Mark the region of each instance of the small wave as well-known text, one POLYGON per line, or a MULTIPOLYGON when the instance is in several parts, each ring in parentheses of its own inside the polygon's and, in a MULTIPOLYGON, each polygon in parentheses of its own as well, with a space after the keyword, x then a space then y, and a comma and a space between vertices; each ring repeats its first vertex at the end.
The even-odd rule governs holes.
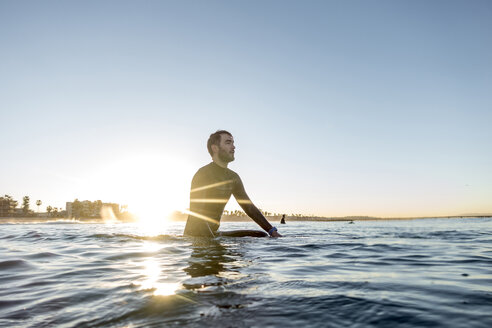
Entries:
POLYGON ((374 253, 395 252, 405 251, 406 247, 398 245, 394 245, 378 243, 379 244, 367 244, 361 247, 357 247, 353 248, 353 250, 370 252, 374 253))
POLYGON ((150 241, 178 241, 183 239, 176 235, 167 235, 147 236, 143 236, 128 234, 95 234, 91 236, 92 238, 101 239, 118 239, 135 241, 139 240, 150 241))
POLYGON ((396 265, 394 264, 413 266, 429 266, 429 267, 436 263, 437 262, 429 261, 425 261, 422 259, 414 259, 404 256, 400 257, 383 257, 379 260, 369 264, 376 265, 396 265))
POLYGON ((81 221, 81 220, 61 218, 59 219, 38 219, 40 218, 34 219, 24 219, 15 218, 0 222, 0 224, 17 225, 21 225, 54 224, 68 224, 75 223, 73 224, 98 223, 105 223, 100 220, 87 220, 81 221))
POLYGON ((6 269, 19 268, 23 268, 30 267, 29 263, 27 261, 21 260, 6 260, 8 261, 4 261, 0 262, 0 269, 6 269))
POLYGON ((4 236, 0 236, 0 239, 6 239, 6 240, 15 238, 18 236, 12 235, 8 235, 4 236))
POLYGON ((128 253, 113 255, 109 256, 104 259, 109 260, 118 260, 134 258, 145 258, 154 256, 157 253, 155 252, 128 252, 128 253))
POLYGON ((30 301, 31 300, 27 300, 22 299, 18 300, 0 300, 0 309, 3 309, 23 304, 30 301))
POLYGON ((26 238, 36 238, 36 239, 44 237, 42 235, 42 234, 36 231, 32 231, 28 232, 21 237, 26 238))
POLYGON ((385 233, 381 234, 381 236, 386 237, 406 239, 427 239, 430 237, 421 234, 419 233, 406 232, 402 232, 400 233, 385 233))
POLYGON ((335 252, 333 253, 328 254, 322 256, 324 257, 327 258, 345 258, 349 257, 347 253, 337 252, 335 252))
POLYGON ((274 245, 276 246, 269 247, 268 250, 269 252, 273 252, 290 253, 288 254, 298 252, 303 250, 298 247, 291 247, 283 245, 274 245))
POLYGON ((23 288, 29 288, 45 286, 57 283, 57 281, 55 280, 39 280, 35 281, 29 282, 24 285, 20 286, 23 288))
POLYGON ((321 250, 326 249, 332 246, 332 244, 324 243, 309 243, 311 244, 307 244, 299 246, 301 248, 305 250, 311 251, 316 250, 321 250))
POLYGON ((437 231, 428 233, 429 238, 438 238, 446 240, 467 240, 476 239, 476 236, 477 237, 475 233, 466 232, 464 231, 449 230, 445 231, 437 231))
POLYGON ((492 264, 492 258, 483 256, 468 256, 468 258, 464 259, 452 259, 453 263, 458 264, 492 264))
POLYGON ((31 254, 24 257, 26 257, 32 259, 46 258, 50 258, 60 256, 60 255, 55 253, 49 252, 41 252, 39 253, 31 254))

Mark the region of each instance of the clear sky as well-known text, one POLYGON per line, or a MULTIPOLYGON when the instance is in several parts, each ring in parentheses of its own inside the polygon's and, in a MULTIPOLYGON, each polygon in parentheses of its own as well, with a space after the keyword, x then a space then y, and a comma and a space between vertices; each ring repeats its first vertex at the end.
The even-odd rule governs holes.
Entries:
POLYGON ((232 131, 236 142, 236 160, 229 165, 240 175, 255 205, 271 212, 297 213, 334 216, 357 215, 392 216, 443 215, 492 212, 492 1, 90 1, 0 1, 0 6, 0 194, 9 194, 19 201, 26 194, 49 205, 62 207, 74 198, 115 202, 146 209, 187 207, 189 186, 195 170, 211 161, 205 146, 209 134, 220 128, 232 131))

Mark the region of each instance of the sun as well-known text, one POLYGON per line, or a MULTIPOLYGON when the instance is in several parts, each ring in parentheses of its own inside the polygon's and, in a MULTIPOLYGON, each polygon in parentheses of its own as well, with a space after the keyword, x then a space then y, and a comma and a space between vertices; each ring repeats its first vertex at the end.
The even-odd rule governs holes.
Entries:
POLYGON ((168 154, 164 154, 157 152, 136 152, 130 156, 114 160, 101 167, 93 176, 91 180, 99 187, 98 193, 107 199, 128 205, 128 210, 138 217, 140 226, 156 231, 166 225, 171 214, 176 211, 184 211, 188 207, 189 197, 189 191, 192 172, 190 165, 178 157, 168 154))

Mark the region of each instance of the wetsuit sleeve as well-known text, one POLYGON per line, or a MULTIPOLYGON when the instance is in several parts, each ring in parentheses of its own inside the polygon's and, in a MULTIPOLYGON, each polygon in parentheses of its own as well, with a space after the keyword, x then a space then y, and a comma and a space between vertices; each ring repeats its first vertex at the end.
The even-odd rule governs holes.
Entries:
POLYGON ((233 194, 236 199, 238 203, 248 216, 251 218, 260 226, 267 232, 273 227, 266 219, 256 206, 252 202, 247 194, 245 190, 242 181, 238 175, 236 178, 233 194))

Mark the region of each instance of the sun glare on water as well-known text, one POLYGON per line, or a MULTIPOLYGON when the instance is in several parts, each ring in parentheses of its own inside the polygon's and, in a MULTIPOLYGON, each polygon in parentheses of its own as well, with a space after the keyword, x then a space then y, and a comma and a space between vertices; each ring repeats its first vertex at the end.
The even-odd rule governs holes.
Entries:
POLYGON ((97 173, 92 175, 90 184, 99 188, 98 193, 106 199, 128 205, 128 211, 135 214, 138 219, 137 225, 147 235, 153 235, 161 233, 169 223, 169 218, 174 211, 184 211, 188 207, 190 182, 193 172, 187 163, 173 156, 167 156, 157 153, 142 153, 134 154, 130 157, 120 158, 102 167, 97 173))
POLYGON ((161 269, 155 260, 149 259, 144 262, 144 280, 135 282, 135 285, 140 286, 140 289, 145 290, 152 290, 154 296, 167 296, 175 294, 176 290, 178 290, 180 286, 180 283, 174 282, 163 282, 160 280, 166 280, 167 276, 162 276, 161 269))

